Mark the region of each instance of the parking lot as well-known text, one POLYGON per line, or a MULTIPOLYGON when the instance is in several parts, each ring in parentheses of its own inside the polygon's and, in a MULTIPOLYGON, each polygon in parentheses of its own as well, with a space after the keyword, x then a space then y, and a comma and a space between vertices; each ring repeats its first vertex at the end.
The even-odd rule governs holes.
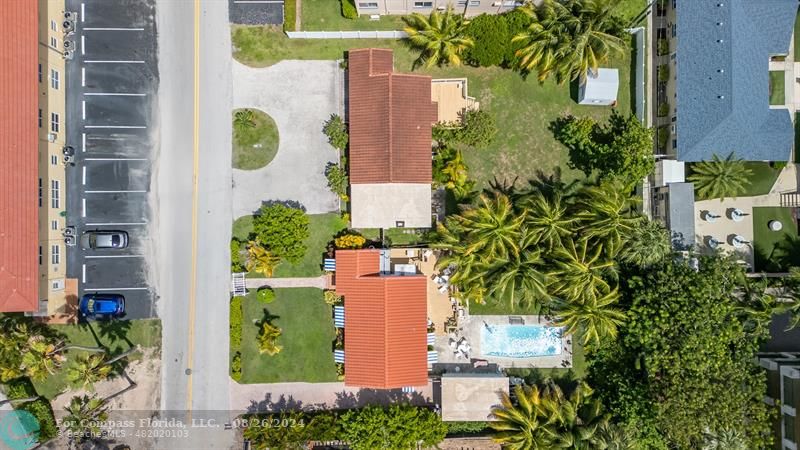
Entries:
POLYGON ((68 142, 75 152, 74 161, 67 169, 68 198, 67 203, 68 224, 76 227, 78 234, 96 230, 123 231, 128 233, 128 246, 123 249, 83 249, 80 244, 68 249, 68 276, 79 280, 79 294, 94 292, 120 293, 126 297, 126 319, 154 317, 156 295, 151 284, 151 264, 153 252, 149 230, 152 219, 150 192, 153 158, 156 153, 155 137, 158 80, 155 17, 155 0, 67 0, 67 9, 78 13, 76 32, 70 37, 76 49, 67 66, 67 120, 68 142))

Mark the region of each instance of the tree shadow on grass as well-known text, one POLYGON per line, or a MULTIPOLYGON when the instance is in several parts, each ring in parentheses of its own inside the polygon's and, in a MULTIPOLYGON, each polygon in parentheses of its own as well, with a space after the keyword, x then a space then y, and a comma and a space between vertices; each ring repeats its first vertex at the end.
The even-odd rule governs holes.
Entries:
POLYGON ((356 393, 343 391, 336 394, 336 399, 333 406, 336 409, 347 409, 362 408, 369 405, 387 406, 400 403, 407 403, 418 406, 422 406, 431 405, 432 399, 424 397, 420 392, 405 393, 400 389, 385 390, 364 388, 359 390, 356 393))

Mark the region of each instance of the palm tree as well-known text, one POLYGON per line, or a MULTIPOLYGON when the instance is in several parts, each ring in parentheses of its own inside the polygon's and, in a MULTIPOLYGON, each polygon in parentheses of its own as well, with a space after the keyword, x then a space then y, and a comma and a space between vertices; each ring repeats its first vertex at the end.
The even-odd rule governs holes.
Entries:
POLYGON ((609 256, 616 255, 622 245, 638 226, 642 218, 632 214, 632 199, 627 193, 627 189, 618 179, 604 182, 597 186, 589 186, 583 189, 580 205, 583 209, 578 215, 582 223, 581 233, 584 239, 595 239, 606 247, 609 256))
POLYGON ((580 299, 573 301, 556 300, 553 307, 558 317, 557 325, 566 327, 566 333, 572 334, 582 330, 584 336, 583 341, 584 346, 596 345, 607 338, 615 339, 618 333, 618 327, 623 324, 626 316, 623 311, 612 306, 619 300, 619 292, 615 289, 600 297, 587 295, 580 299))
POLYGON ((568 214, 567 206, 560 193, 555 193, 550 200, 540 192, 536 192, 523 199, 522 204, 527 210, 525 225, 528 231, 537 244, 542 245, 549 251, 563 247, 563 240, 571 237, 576 231, 579 219, 568 214))
POLYGON ((593 250, 589 251, 590 245, 585 239, 577 243, 568 240, 565 247, 555 252, 555 269, 548 274, 551 281, 551 293, 568 301, 573 301, 595 296, 608 294, 611 290, 605 278, 616 279, 617 273, 614 261, 603 258, 601 245, 592 245, 593 250))
POLYGON ((751 183, 749 178, 753 173, 741 159, 735 158, 732 152, 723 160, 717 154, 713 155, 711 161, 704 161, 693 164, 691 168, 692 173, 687 179, 694 183, 696 195, 701 199, 708 199, 719 198, 723 200, 728 197, 736 197, 746 192, 746 188, 751 183))
POLYGON ((542 258, 540 252, 532 250, 523 250, 517 255, 511 255, 506 259, 498 259, 488 266, 484 278, 484 284, 489 287, 486 293, 499 301, 507 303, 512 310, 518 304, 524 307, 540 306, 549 299, 547 288, 547 279, 545 273, 541 271, 542 258))
POLYGON ((63 423, 73 436, 81 436, 80 442, 91 439, 91 436, 101 437, 101 422, 107 420, 108 416, 108 409, 104 400, 96 397, 97 396, 75 396, 65 408, 67 414, 63 421, 63 423))
POLYGON ((518 255, 520 250, 520 239, 522 235, 522 225, 525 219, 524 214, 516 214, 509 198, 505 195, 496 193, 491 198, 483 194, 480 198, 480 203, 478 207, 465 211, 459 218, 460 225, 465 232, 466 244, 466 254, 476 253, 483 259, 490 261, 496 258, 505 258, 511 255, 518 255))
POLYGON ((263 247, 256 241, 250 241, 248 244, 248 256, 245 266, 248 271, 260 273, 267 277, 272 277, 273 273, 275 269, 281 261, 280 257, 274 255, 268 250, 263 247))
POLYGON ((465 35, 468 22, 464 17, 454 12, 451 6, 444 11, 433 10, 428 18, 416 12, 401 19, 408 25, 403 29, 408 35, 408 41, 411 46, 421 50, 421 54, 414 64, 415 67, 422 65, 427 68, 444 64, 451 64, 457 66, 461 64, 461 52, 474 45, 473 40, 465 35))
POLYGON ((260 354, 266 354, 273 356, 282 350, 282 346, 278 345, 277 340, 282 333, 281 329, 268 323, 266 320, 262 324, 262 329, 258 336, 259 350, 260 354))
POLYGON ((69 381, 87 389, 92 390, 95 383, 102 381, 108 378, 114 368, 106 362, 105 354, 92 354, 90 355, 81 355, 76 359, 75 364, 67 369, 67 377, 69 381))
POLYGON ((625 263, 641 268, 647 268, 663 260, 671 254, 672 250, 669 232, 660 224, 654 221, 647 219, 643 219, 627 238, 625 245, 620 251, 618 255, 619 260, 625 263))
POLYGON ((452 158, 446 163, 441 172, 448 177, 448 181, 444 185, 444 187, 451 190, 455 196, 457 200, 463 200, 469 196, 475 183, 468 179, 468 169, 463 160, 462 151, 456 150, 452 158))
POLYGON ((562 84, 568 80, 580 79, 582 84, 585 80, 589 69, 596 71, 600 65, 606 63, 612 53, 621 53, 625 47, 625 41, 610 33, 615 20, 611 12, 616 4, 608 0, 571 0, 564 2, 552 0, 545 0, 538 7, 525 9, 532 17, 532 23, 526 31, 514 37, 512 41, 517 43, 522 47, 516 52, 518 68, 525 72, 537 71, 537 79, 542 82, 554 74, 558 83, 562 84))
POLYGON ((249 128, 254 128, 256 125, 255 118, 255 114, 253 110, 249 109, 241 109, 243 110, 236 111, 234 115, 234 127, 238 132, 242 132, 249 128))
POLYGON ((600 427, 600 441, 598 448, 605 450, 640 450, 640 445, 631 431, 627 428, 623 428, 622 426, 608 422, 600 427))

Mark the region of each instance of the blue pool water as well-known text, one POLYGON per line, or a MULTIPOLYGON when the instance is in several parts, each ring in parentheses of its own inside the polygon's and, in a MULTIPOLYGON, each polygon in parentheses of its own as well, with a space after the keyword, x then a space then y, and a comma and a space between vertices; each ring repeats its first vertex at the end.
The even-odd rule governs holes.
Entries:
POLYGON ((561 339, 563 331, 563 327, 555 327, 524 325, 489 325, 487 329, 485 325, 481 330, 481 353, 485 355, 512 358, 524 358, 542 356, 553 356, 561 354, 561 339))

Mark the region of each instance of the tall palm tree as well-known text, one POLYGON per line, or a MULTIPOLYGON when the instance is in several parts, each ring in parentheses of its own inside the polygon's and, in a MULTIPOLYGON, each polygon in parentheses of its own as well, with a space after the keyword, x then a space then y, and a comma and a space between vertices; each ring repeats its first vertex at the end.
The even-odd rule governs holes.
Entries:
POLYGON ((22 357, 22 372, 31 379, 40 381, 55 373, 62 365, 66 358, 58 351, 56 346, 41 336, 33 336, 29 341, 28 346, 22 357))
POLYGON ((747 186, 751 185, 750 177, 752 172, 741 159, 735 158, 732 152, 722 160, 717 154, 713 155, 711 161, 704 161, 693 164, 691 168, 692 173, 687 179, 695 184, 695 192, 699 199, 708 199, 719 198, 723 200, 728 197, 736 197, 746 192, 747 186))
POLYGON ((248 245, 248 256, 245 266, 248 271, 260 273, 267 277, 272 277, 273 273, 275 269, 281 261, 280 257, 274 255, 268 250, 261 246, 258 242, 250 241, 248 245))
POLYGON ((280 328, 272 325, 265 320, 262 324, 261 330, 258 337, 259 351, 262 354, 266 354, 273 356, 282 350, 282 346, 277 343, 277 339, 281 336, 282 332, 280 328))
POLYGON ((540 83, 554 75, 559 84, 572 80, 579 79, 583 84, 589 70, 597 71, 598 67, 607 62, 612 53, 621 53, 626 46, 624 41, 611 33, 616 22, 611 12, 617 3, 607 0, 569 0, 564 2, 552 0, 545 0, 537 7, 524 9, 530 13, 533 20, 528 30, 514 37, 512 41, 517 43, 522 47, 516 52, 518 68, 526 72, 536 71, 540 83))
POLYGON ((558 250, 554 253, 556 257, 554 261, 555 269, 548 274, 551 281, 550 289, 553 294, 568 301, 574 301, 589 297, 608 294, 612 290, 605 278, 616 279, 617 271, 614 261, 603 257, 601 245, 591 245, 585 239, 577 243, 568 240, 564 248, 558 250))
POLYGON ((522 235, 522 226, 525 219, 525 215, 516 213, 509 198, 502 194, 495 194, 490 197, 483 194, 480 198, 480 204, 475 208, 465 211, 460 217, 460 225, 466 234, 466 254, 476 253, 482 258, 489 260, 496 258, 505 258, 511 255, 518 255, 520 250, 520 239, 522 235))
POLYGON ((75 396, 65 408, 67 414, 63 421, 64 426, 70 431, 73 436, 81 436, 80 441, 89 440, 91 436, 101 437, 101 422, 107 420, 108 416, 108 409, 104 400, 94 396, 83 395, 85 396, 75 396))
POLYGON ((80 355, 72 366, 68 367, 67 372, 67 377, 69 381, 89 390, 93 390, 94 384, 107 379, 113 370, 113 366, 107 363, 105 354, 92 354, 90 355, 80 355))
POLYGON ((587 346, 600 344, 606 338, 615 339, 618 333, 618 327, 623 324, 626 316, 623 311, 614 307, 619 298, 619 292, 615 289, 602 296, 585 296, 580 299, 572 301, 556 300, 554 307, 557 317, 557 325, 566 327, 566 333, 573 334, 582 329, 583 335, 583 344, 587 346))
POLYGON ((594 239, 603 244, 610 256, 615 256, 628 236, 634 232, 642 220, 641 216, 634 215, 632 211, 632 199, 628 194, 628 190, 624 184, 617 180, 610 180, 597 185, 584 188, 580 202, 582 210, 578 215, 582 223, 581 235, 585 239, 594 239))
POLYGON ((631 265, 642 268, 647 268, 663 260, 671 254, 672 250, 669 232, 660 224, 652 220, 647 219, 643 219, 627 237, 626 243, 620 251, 618 255, 619 260, 631 265))
POLYGON ((506 259, 498 259, 488 266, 484 278, 484 283, 488 287, 488 294, 498 301, 506 303, 513 310, 517 304, 526 307, 538 307, 548 301, 549 297, 547 290, 547 277, 541 269, 542 259, 539 251, 529 250, 523 250, 517 255, 511 255, 506 259))
POLYGON ((428 68, 438 65, 449 64, 456 66, 461 64, 461 52, 474 45, 473 40, 466 35, 468 21, 462 16, 454 12, 451 6, 444 11, 433 10, 428 18, 416 12, 401 19, 408 25, 403 29, 408 35, 408 41, 411 46, 421 50, 420 57, 414 62, 415 67, 421 65, 428 68))
POLYGON ((560 193, 555 193, 549 200, 542 192, 534 192, 522 200, 523 207, 527 208, 525 224, 526 228, 536 243, 543 246, 549 251, 563 247, 563 240, 567 239, 574 235, 577 230, 578 218, 568 213, 567 205, 560 193))

